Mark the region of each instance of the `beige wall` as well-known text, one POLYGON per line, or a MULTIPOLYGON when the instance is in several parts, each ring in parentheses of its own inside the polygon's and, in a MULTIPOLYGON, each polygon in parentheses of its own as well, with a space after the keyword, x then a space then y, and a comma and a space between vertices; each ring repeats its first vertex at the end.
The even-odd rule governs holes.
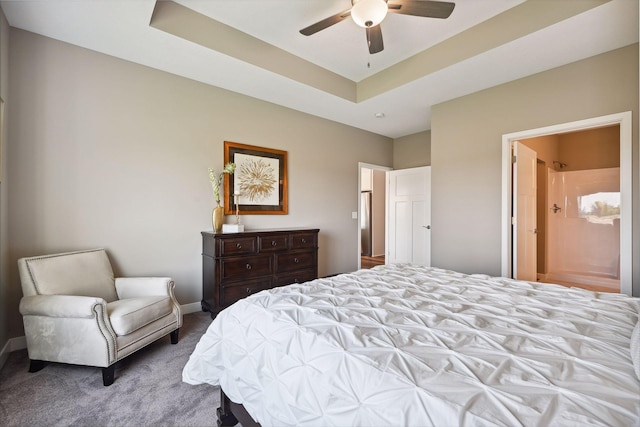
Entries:
POLYGON ((547 135, 538 137, 525 139, 520 142, 529 147, 535 151, 538 159, 543 161, 548 167, 553 168, 553 160, 560 161, 559 150, 559 144, 561 135, 547 135))
POLYGON ((429 130, 395 139, 393 146, 393 169, 404 169, 431 165, 431 131, 429 130))
MULTIPOLYGON (((8 254, 7 250, 8 244, 8 193, 7 188, 8 184, 7 169, 9 149, 6 143, 7 130, 6 125, 1 139, 3 143, 0 147, 1 163, 0 168, 1 172, 0 193, 0 352, 3 350, 9 338, 10 322, 21 322, 21 318, 16 321, 14 304, 16 299, 12 297, 12 289, 9 285, 8 262, 8 254)), ((0 8, 0 96, 6 103, 5 120, 8 116, 9 96, 8 92, 9 68, 9 38, 10 30, 4 14, 0 8)))
POLYGON ((559 136, 559 160, 568 165, 562 169, 565 171, 619 167, 620 165, 620 126, 610 126, 591 130, 564 134, 559 136))
POLYGON ((620 127, 617 125, 580 131, 536 137, 525 139, 520 142, 536 151, 537 158, 545 163, 548 168, 566 171, 618 167, 620 166, 620 127), (561 162, 566 165, 561 168, 553 161, 561 162))
POLYGON ((633 204, 635 215, 633 222, 633 277, 634 295, 640 295, 640 259, 637 255, 640 248, 638 202, 638 44, 630 46, 434 106, 432 112, 431 158, 432 162, 432 265, 467 272, 483 272, 494 275, 501 274, 501 259, 502 135, 515 132, 627 111, 633 111, 633 204))
MULTIPOLYGON (((324 276, 357 268, 357 221, 350 216, 358 207, 358 162, 392 166, 392 139, 332 122, 29 33, 12 28, 10 62, 12 103, 10 168, 9 253, 11 294, 20 289, 15 260, 23 256, 94 247, 106 247, 119 275, 170 275, 175 279, 179 301, 183 304, 201 300, 201 230, 210 230, 213 199, 206 168, 222 168, 224 139, 288 151, 289 215, 243 216, 246 228, 320 227, 319 273, 324 276)), ((11 321, 20 322, 17 296, 8 302, 11 321)), ((23 333, 20 326, 10 331, 13 337, 23 333)))

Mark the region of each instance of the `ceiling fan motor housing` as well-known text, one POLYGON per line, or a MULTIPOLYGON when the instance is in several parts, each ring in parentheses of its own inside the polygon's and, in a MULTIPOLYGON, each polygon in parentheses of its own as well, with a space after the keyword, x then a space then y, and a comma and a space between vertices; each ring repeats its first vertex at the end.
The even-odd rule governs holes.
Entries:
POLYGON ((380 24, 386 16, 388 11, 388 8, 386 0, 352 0, 351 16, 355 23, 360 26, 366 28, 373 27, 380 24))

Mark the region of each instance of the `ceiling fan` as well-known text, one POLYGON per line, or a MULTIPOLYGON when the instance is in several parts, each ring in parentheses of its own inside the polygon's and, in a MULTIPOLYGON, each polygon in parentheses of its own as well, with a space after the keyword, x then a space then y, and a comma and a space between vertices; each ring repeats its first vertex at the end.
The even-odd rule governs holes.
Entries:
POLYGON ((366 34, 369 51, 372 55, 384 49, 383 41, 380 24, 389 12, 424 17, 445 19, 449 17, 455 7, 455 3, 438 1, 422 0, 351 0, 352 8, 319 21, 301 30, 301 34, 309 36, 340 22, 350 16, 356 24, 366 29, 366 34))

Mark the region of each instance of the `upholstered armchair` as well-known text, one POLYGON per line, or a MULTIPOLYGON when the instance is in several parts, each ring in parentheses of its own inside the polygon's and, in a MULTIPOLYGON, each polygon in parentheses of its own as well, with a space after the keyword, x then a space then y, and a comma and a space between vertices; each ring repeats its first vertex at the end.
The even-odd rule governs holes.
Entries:
POLYGON ((171 278, 115 278, 105 249, 90 250, 18 259, 19 271, 23 293, 19 308, 23 319, 31 372, 35 372, 43 368, 47 361, 101 367, 105 386, 113 384, 116 362, 160 338, 170 334, 172 344, 176 344, 182 321, 181 309, 174 295, 174 284, 171 278))

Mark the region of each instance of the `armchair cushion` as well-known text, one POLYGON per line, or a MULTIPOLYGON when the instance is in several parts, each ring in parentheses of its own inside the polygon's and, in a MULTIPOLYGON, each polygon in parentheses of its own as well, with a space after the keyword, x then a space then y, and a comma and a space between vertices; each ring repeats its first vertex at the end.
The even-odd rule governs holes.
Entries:
POLYGON ((118 296, 119 299, 123 299, 148 296, 170 296, 173 285, 173 280, 168 277, 120 277, 115 279, 115 285, 118 296))
POLYGON ((152 296, 150 297, 141 297, 118 300, 107 304, 107 313, 113 329, 117 336, 122 336, 127 335, 139 329, 144 326, 172 313, 173 303, 169 296, 152 296))

